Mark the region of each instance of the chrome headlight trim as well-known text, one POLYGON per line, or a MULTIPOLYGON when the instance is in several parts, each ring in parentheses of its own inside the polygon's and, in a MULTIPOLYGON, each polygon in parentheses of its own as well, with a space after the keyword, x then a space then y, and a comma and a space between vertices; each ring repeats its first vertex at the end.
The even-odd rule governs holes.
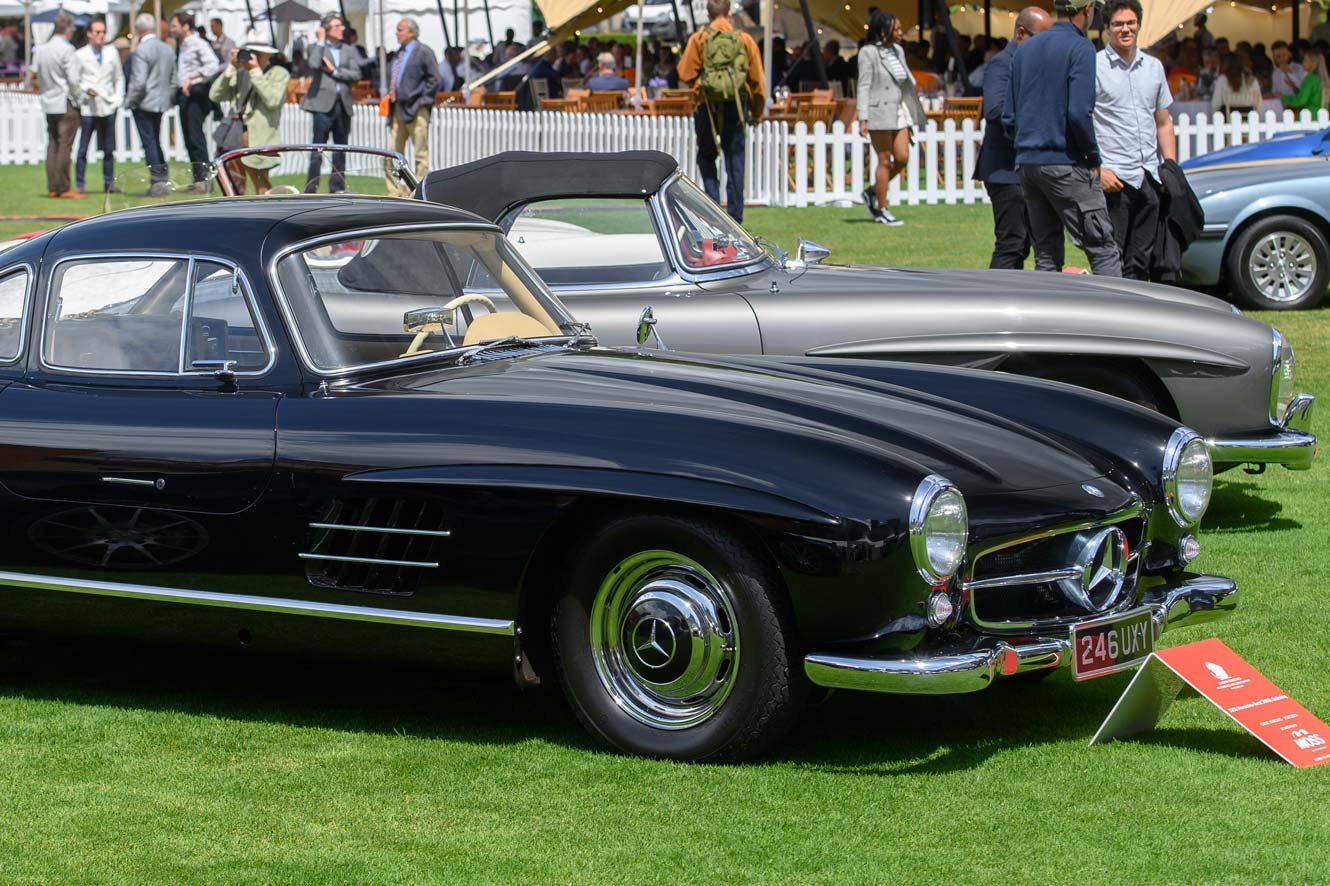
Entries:
POLYGON ((1277 329, 1272 328, 1272 339, 1273 361, 1270 394, 1270 421, 1272 425, 1280 426, 1293 395, 1294 388, 1295 356, 1292 347, 1277 329))
POLYGON ((924 478, 916 489, 911 502, 909 521, 910 547, 919 575, 932 586, 945 582, 958 572, 964 561, 967 548, 968 532, 968 513, 962 493, 953 483, 940 475, 933 474, 924 478), (929 550, 929 522, 939 501, 959 503, 963 529, 959 552, 950 564, 935 564, 929 550))
POLYGON ((1166 445, 1161 471, 1168 511, 1178 525, 1185 528, 1198 524, 1210 501, 1213 482, 1213 467, 1210 459, 1208 443, 1198 434, 1189 428, 1181 427, 1174 431, 1166 445), (1179 476, 1182 463, 1199 453, 1203 455, 1205 486, 1205 493, 1199 506, 1188 505, 1186 496, 1182 495, 1182 483, 1194 482, 1195 478, 1179 476))

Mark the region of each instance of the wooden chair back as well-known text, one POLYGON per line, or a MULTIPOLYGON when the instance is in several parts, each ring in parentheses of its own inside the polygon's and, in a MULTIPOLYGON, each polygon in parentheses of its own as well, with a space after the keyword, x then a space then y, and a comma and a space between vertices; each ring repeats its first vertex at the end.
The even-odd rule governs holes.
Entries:
POLYGON ((803 102, 795 109, 796 123, 803 122, 811 128, 819 121, 829 126, 836 120, 837 106, 836 102, 803 102))
POLYGON ((463 93, 459 90, 451 90, 436 92, 435 101, 436 106, 459 106, 465 104, 463 93))
POLYGON ((487 109, 516 110, 516 91, 496 91, 485 93, 482 97, 481 106, 487 109))
POLYGON ((982 112, 982 97, 973 97, 971 98, 945 98, 943 106, 943 117, 957 120, 970 119, 978 121, 982 112))
POLYGON ((622 109, 626 105, 627 93, 620 91, 610 92, 590 92, 586 100, 586 107, 589 112, 609 112, 622 109))
POLYGON ((687 98, 657 98, 651 104, 652 112, 659 116, 691 116, 695 109, 692 101, 687 98))

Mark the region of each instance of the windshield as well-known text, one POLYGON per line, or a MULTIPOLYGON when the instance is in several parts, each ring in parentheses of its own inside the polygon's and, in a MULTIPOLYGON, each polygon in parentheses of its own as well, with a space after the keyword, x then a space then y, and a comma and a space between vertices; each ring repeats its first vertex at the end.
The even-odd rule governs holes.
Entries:
POLYGON ((447 229, 328 241, 285 256, 276 266, 281 295, 311 367, 322 372, 337 372, 434 355, 462 356, 473 347, 507 338, 535 339, 569 335, 578 332, 573 319, 500 234, 490 231, 447 229))
POLYGON ((681 176, 674 179, 664 191, 664 205, 672 236, 685 266, 693 270, 707 270, 750 263, 766 254, 747 232, 689 180, 681 176))

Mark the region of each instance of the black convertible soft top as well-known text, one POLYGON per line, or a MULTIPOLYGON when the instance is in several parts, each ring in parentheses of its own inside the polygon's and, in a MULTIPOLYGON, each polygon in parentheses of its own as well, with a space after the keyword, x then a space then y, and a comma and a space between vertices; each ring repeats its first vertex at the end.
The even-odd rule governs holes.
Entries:
POLYGON ((656 151, 631 151, 602 153, 509 151, 470 163, 428 173, 423 186, 429 201, 468 210, 496 223, 512 208, 536 200, 552 198, 649 195, 657 191, 668 177, 678 170, 678 162, 668 154, 656 151))

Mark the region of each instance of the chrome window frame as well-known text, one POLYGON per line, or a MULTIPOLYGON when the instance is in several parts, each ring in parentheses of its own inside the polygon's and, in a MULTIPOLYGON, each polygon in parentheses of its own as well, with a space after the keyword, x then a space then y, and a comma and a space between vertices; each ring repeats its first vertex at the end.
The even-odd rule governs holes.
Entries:
POLYGON ((679 180, 686 178, 681 171, 676 171, 667 178, 649 199, 655 213, 658 234, 665 243, 677 275, 688 282, 699 283, 749 275, 766 269, 773 261, 770 255, 759 246, 759 254, 746 262, 738 262, 706 270, 691 269, 684 260, 674 238, 665 234, 671 230, 664 204, 666 191, 679 180))
MULTIPOLYGON (((281 261, 295 253, 326 243, 391 234, 432 231, 465 230, 493 233, 507 241, 507 235, 496 223, 482 222, 430 222, 348 229, 303 240, 283 247, 267 262, 265 269, 270 287, 289 330, 302 364, 311 373, 324 378, 343 378, 357 373, 391 367, 409 367, 415 364, 437 359, 438 354, 433 352, 330 370, 319 368, 310 356, 277 273, 277 268, 281 261)), ((547 289, 547 294, 561 307, 570 322, 577 322, 575 316, 564 306, 559 298, 528 264, 532 278, 547 289)), ((551 335, 551 339, 569 337, 551 335)))
POLYGON ((259 369, 234 372, 235 378, 259 378, 267 375, 276 364, 276 347, 244 269, 234 261, 216 255, 180 252, 132 252, 85 253, 58 259, 51 268, 42 315, 38 349, 39 365, 50 372, 92 376, 143 378, 207 378, 213 374, 212 370, 191 370, 185 366, 190 310, 193 303, 195 261, 211 262, 229 268, 240 280, 242 292, 268 357, 267 362, 259 369), (45 334, 49 320, 48 311, 55 293, 55 283, 61 266, 68 263, 104 260, 121 261, 134 259, 180 261, 186 262, 187 279, 181 325, 181 349, 176 372, 149 370, 134 371, 69 367, 48 362, 45 350, 45 334))
POLYGON ((24 295, 20 321, 20 336, 16 353, 12 358, 0 358, 0 366, 12 366, 21 363, 23 359, 27 342, 26 331, 30 320, 36 286, 36 272, 34 266, 28 262, 23 262, 10 266, 0 273, 0 283, 8 279, 14 274, 22 272, 27 274, 27 280, 24 289, 24 295))

